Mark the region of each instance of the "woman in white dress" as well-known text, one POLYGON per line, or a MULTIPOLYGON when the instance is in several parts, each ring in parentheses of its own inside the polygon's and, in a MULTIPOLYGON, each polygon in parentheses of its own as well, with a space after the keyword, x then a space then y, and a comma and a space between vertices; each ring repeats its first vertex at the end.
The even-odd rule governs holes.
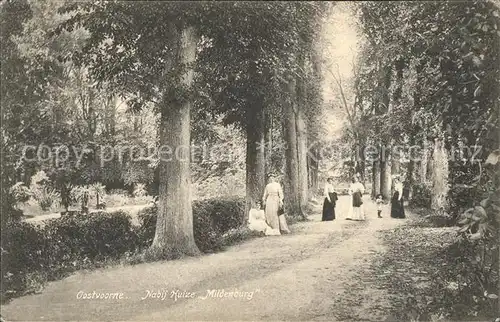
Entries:
POLYGON ((364 193, 364 187, 357 176, 355 176, 349 190, 349 193, 352 197, 352 205, 350 208, 350 212, 346 219, 349 220, 365 220, 365 215, 363 209, 363 204, 362 197, 364 193))
POLYGON ((269 176, 269 182, 264 189, 263 202, 265 206, 265 211, 266 221, 269 226, 274 230, 280 232, 280 225, 282 230, 285 234, 290 232, 287 226, 284 214, 279 213, 283 208, 283 202, 284 198, 283 189, 274 176, 269 176))
MULTIPOLYGON (((268 224, 267 226, 266 220, 265 213, 261 206, 261 204, 258 200, 253 206, 253 208, 249 211, 248 224, 248 228, 251 230, 261 232, 268 236, 271 235, 276 235, 276 230, 273 230, 268 224)), ((277 230, 278 234, 279 236, 279 232, 277 230)))

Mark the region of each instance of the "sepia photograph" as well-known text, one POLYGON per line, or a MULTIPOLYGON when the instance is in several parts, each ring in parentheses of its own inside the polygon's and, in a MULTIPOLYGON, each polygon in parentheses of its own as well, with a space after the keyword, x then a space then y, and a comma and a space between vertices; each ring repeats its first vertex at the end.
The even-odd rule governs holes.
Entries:
POLYGON ((438 321, 500 322, 500 0, 382 1, 202 1, 70 0, 0 0, 1 198, 1 322, 22 321, 438 321))

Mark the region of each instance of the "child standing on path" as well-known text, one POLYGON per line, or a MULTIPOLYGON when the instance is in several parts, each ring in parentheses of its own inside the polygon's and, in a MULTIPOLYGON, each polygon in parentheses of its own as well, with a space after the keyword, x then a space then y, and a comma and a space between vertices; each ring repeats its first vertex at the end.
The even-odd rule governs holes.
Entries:
POLYGON ((377 206, 377 210, 378 218, 382 218, 381 213, 382 211, 383 199, 381 194, 380 193, 377 197, 376 202, 377 206))

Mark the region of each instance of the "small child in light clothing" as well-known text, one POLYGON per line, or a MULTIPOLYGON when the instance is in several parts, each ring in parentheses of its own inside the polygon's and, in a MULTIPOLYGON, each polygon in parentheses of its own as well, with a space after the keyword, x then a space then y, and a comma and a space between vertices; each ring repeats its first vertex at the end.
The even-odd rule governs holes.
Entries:
POLYGON ((382 195, 379 194, 376 199, 377 209, 378 218, 382 218, 381 214, 382 210, 382 206, 384 202, 383 199, 382 195))

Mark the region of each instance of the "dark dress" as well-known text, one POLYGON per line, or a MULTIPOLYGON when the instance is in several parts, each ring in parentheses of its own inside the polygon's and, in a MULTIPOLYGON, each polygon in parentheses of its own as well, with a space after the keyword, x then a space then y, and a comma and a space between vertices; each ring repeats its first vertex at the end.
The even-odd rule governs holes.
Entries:
POLYGON ((405 218, 405 213, 403 203, 403 199, 402 197, 399 201, 398 199, 399 197, 399 193, 400 192, 396 191, 393 196, 392 200, 391 201, 391 217, 394 218, 405 218))
POLYGON ((329 195, 331 202, 325 197, 323 205, 322 220, 323 221, 331 221, 335 219, 335 209, 336 201, 338 200, 337 195, 335 192, 331 192, 333 193, 329 193, 329 195))

